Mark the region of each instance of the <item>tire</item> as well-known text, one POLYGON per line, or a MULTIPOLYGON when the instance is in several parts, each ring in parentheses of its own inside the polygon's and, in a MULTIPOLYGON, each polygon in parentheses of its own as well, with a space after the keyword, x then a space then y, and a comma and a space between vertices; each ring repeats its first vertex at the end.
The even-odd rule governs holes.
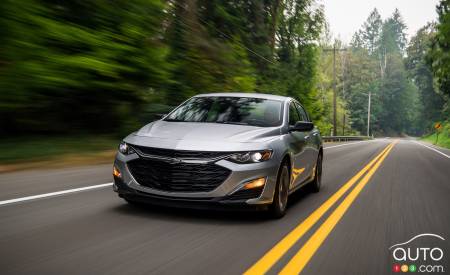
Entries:
POLYGON ((273 218, 280 218, 285 215, 287 206, 288 200, 289 191, 288 191, 290 179, 290 175, 287 163, 285 161, 281 166, 277 177, 277 181, 276 188, 274 194, 273 201, 270 207, 270 216, 273 218))
POLYGON ((316 166, 314 170, 315 175, 313 180, 310 184, 310 188, 312 192, 316 193, 320 191, 322 178, 322 158, 323 160, 322 154, 319 154, 317 160, 316 166))

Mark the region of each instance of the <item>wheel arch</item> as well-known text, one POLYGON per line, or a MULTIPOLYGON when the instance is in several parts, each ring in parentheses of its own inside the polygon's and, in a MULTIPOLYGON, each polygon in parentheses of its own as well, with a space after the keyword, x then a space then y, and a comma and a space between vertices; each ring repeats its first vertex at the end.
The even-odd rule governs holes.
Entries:
POLYGON ((280 166, 278 170, 280 171, 280 170, 282 166, 285 162, 287 163, 289 172, 291 173, 292 169, 292 158, 290 154, 286 152, 282 159, 280 163, 280 166))
POLYGON ((278 168, 277 175, 277 179, 280 174, 282 166, 286 163, 288 168, 289 176, 289 181, 293 180, 292 179, 292 171, 293 161, 292 156, 288 153, 290 152, 286 152, 283 156, 281 160, 280 164, 278 168))

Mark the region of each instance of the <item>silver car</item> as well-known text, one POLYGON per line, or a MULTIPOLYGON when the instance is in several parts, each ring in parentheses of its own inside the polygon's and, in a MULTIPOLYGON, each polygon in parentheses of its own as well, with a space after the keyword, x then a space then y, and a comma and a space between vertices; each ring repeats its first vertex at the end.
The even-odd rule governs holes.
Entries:
POLYGON ((263 94, 237 93, 218 93, 216 94, 202 94, 190 98, 161 119, 153 122, 126 137, 120 145, 113 168, 114 182, 114 189, 120 197, 131 203, 148 203, 195 208, 215 208, 262 209, 269 210, 274 217, 280 217, 285 214, 289 194, 308 183, 312 191, 316 192, 320 190, 323 153, 321 136, 301 104, 293 98, 263 94))

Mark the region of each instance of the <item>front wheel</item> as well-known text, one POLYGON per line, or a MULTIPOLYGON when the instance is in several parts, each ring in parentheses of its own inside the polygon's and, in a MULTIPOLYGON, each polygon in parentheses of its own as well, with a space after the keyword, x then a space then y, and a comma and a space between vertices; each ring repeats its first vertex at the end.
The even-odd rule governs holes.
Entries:
POLYGON ((289 191, 288 191, 290 179, 289 170, 287 164, 283 163, 278 174, 276 188, 274 194, 273 201, 270 208, 270 213, 273 218, 280 218, 284 216, 286 212, 286 210, 288 199, 289 191))
POLYGON ((310 183, 311 191, 316 193, 320 191, 321 186, 322 174, 322 154, 319 154, 318 156, 316 165, 314 171, 314 178, 312 182, 310 183))

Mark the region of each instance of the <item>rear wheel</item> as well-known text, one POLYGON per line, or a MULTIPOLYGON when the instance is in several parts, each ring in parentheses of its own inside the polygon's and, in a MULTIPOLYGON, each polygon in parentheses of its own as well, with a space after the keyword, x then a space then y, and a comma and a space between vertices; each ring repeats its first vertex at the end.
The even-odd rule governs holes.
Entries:
POLYGON ((276 218, 280 218, 284 216, 286 212, 289 190, 288 192, 290 178, 289 171, 287 164, 283 163, 278 174, 276 187, 272 203, 270 209, 270 213, 272 217, 276 218))
POLYGON ((310 184, 311 191, 317 193, 315 192, 319 192, 321 187, 322 173, 322 154, 319 154, 318 156, 316 165, 314 173, 315 173, 314 178, 314 179, 310 184))

